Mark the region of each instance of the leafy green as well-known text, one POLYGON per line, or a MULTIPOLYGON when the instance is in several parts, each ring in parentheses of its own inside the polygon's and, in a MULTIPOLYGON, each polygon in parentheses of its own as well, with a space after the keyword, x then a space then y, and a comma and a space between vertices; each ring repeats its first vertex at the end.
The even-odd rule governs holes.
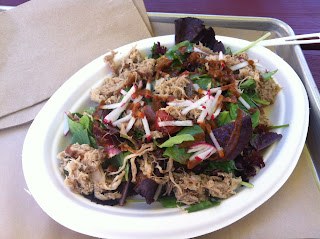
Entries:
POLYGON ((225 53, 226 54, 232 55, 232 51, 230 47, 227 47, 225 53))
POLYGON ((235 163, 233 160, 229 160, 231 161, 218 161, 220 162, 216 161, 209 161, 209 163, 206 169, 206 171, 212 171, 217 169, 221 169, 223 172, 228 173, 232 173, 234 175, 235 170, 237 170, 235 163))
POLYGON ((168 147, 163 154, 163 156, 166 156, 173 159, 174 160, 182 164, 186 164, 188 159, 191 157, 192 153, 187 153, 187 149, 185 148, 179 148, 177 147, 179 146, 175 145, 171 147, 168 147))
POLYGON ((175 54, 178 50, 181 47, 186 46, 187 48, 185 52, 188 53, 194 52, 193 51, 193 44, 186 40, 186 41, 181 42, 178 44, 169 49, 165 54, 165 56, 169 59, 173 59, 175 55, 175 54))
POLYGON ((252 128, 256 128, 254 127, 258 126, 259 122, 260 112, 260 110, 257 110, 254 114, 250 115, 250 116, 252 123, 252 128))
POLYGON ((181 135, 188 134, 194 136, 200 133, 203 133, 204 132, 199 125, 196 125, 192 126, 185 127, 176 135, 181 135))
MULTIPOLYGON (((124 158, 130 154, 132 154, 128 151, 122 151, 122 152, 116 155, 109 159, 104 163, 103 167, 106 168, 110 165, 112 165, 117 169, 122 166, 124 162, 124 158)), ((126 181, 128 181, 130 169, 130 165, 129 162, 127 162, 124 171, 125 169, 125 177, 126 181)))
POLYGON ((92 122, 89 116, 85 115, 84 114, 81 118, 79 123, 74 121, 69 118, 68 119, 69 128, 72 135, 72 144, 78 143, 81 144, 87 144, 95 148, 97 147, 97 143, 91 132, 92 132, 92 122))
MULTIPOLYGON (((182 164, 186 164, 188 159, 191 157, 192 153, 187 153, 187 149, 185 148, 180 148, 176 145, 178 144, 174 144, 170 147, 169 148, 168 146, 163 155, 173 159, 174 160, 182 164)), ((195 125, 193 126, 185 127, 175 136, 173 137, 181 137, 181 139, 184 139, 186 137, 191 138, 192 137, 194 141, 193 135, 194 136, 198 134, 204 132, 199 125, 195 125)), ((186 141, 188 140, 184 140, 182 141, 186 141)), ((168 141, 164 142, 165 143, 168 141)))
POLYGON ((183 204, 176 201, 178 200, 174 197, 164 197, 157 200, 162 204, 162 206, 165 208, 175 208, 178 206, 176 205, 183 206, 183 204))
POLYGON ((228 106, 229 110, 229 115, 231 120, 236 120, 237 118, 237 116, 239 105, 234 103, 230 103, 228 106))
MULTIPOLYGON (((241 96, 252 108, 255 108, 256 106, 249 96, 248 94, 242 93, 241 96)), ((240 108, 244 109, 243 110, 247 112, 248 110, 239 100, 239 104, 240 108)))
POLYGON ((160 45, 160 42, 157 42, 156 44, 155 42, 151 50, 151 55, 150 53, 149 58, 152 58, 157 59, 166 53, 167 49, 166 47, 160 45))
POLYGON ((88 117, 90 116, 85 115, 84 114, 81 118, 79 123, 86 129, 90 132, 92 132, 92 122, 90 118, 88 117))
POLYGON ((254 185, 250 183, 242 181, 240 184, 247 187, 252 188, 254 187, 254 185))
POLYGON ((85 112, 89 113, 91 116, 95 110, 96 110, 97 106, 95 107, 90 107, 89 110, 85 110, 85 112))
POLYGON ((234 55, 236 55, 247 50, 255 45, 261 41, 265 39, 271 35, 271 34, 269 31, 268 33, 258 39, 247 46, 235 52, 234 51, 234 55))
POLYGON ((133 132, 134 137, 137 139, 142 139, 145 134, 144 132, 138 129, 134 129, 133 132))
POLYGON ((212 81, 212 77, 209 76, 205 74, 202 75, 196 74, 190 76, 190 80, 191 80, 195 83, 199 85, 199 87, 203 89, 207 90, 209 89, 208 85, 213 83, 212 81))
POLYGON ((193 44, 188 41, 184 41, 174 46, 170 49, 164 54, 167 58, 173 60, 173 63, 171 63, 175 66, 183 65, 184 60, 187 58, 187 54, 193 52, 193 44), (178 51, 180 47, 184 47, 185 45, 186 49, 184 52, 184 54, 182 54, 178 51))
POLYGON ((291 125, 287 124, 285 125, 271 126, 268 128, 273 129, 286 127, 289 127, 291 125))
POLYGON ((128 151, 122 151, 122 152, 107 160, 109 161, 109 165, 111 164, 116 168, 118 168, 122 166, 124 161, 124 159, 127 155, 132 154, 128 151))
POLYGON ((86 129, 81 129, 79 130, 78 130, 76 134, 73 134, 72 140, 71 144, 79 143, 80 144, 86 144, 91 145, 91 143, 88 133, 86 129))
POLYGON ((173 147, 171 146, 179 144, 185 141, 193 141, 194 139, 194 137, 192 135, 188 134, 184 134, 180 135, 177 135, 170 138, 166 141, 157 147, 163 148, 164 147, 173 147))
POLYGON ((269 72, 263 73, 262 76, 264 80, 264 81, 268 81, 268 80, 272 79, 272 77, 278 70, 277 68, 277 70, 269 72))
POLYGON ((240 89, 254 89, 255 87, 255 80, 253 79, 249 79, 245 81, 240 85, 240 89))
POLYGON ((218 126, 221 127, 230 123, 231 123, 232 120, 231 119, 229 111, 222 111, 217 118, 218 122, 218 126))
POLYGON ((220 202, 218 201, 204 201, 197 204, 193 205, 192 205, 184 209, 189 213, 199 211, 205 209, 216 206, 220 205, 220 202))
POLYGON ((259 99, 261 98, 255 97, 251 97, 251 101, 252 99, 256 104, 269 105, 270 105, 270 102, 259 99))

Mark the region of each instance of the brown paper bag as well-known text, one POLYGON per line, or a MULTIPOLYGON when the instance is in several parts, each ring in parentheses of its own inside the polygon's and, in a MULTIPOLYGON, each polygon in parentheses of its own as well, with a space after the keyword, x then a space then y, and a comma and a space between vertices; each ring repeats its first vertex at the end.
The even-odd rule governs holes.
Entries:
POLYGON ((142 1, 138 0, 134 2, 126 0, 92 0, 89 5, 87 0, 33 0, 8 11, 0 13, 0 124, 0 128, 10 127, 19 123, 27 122, 33 119, 44 101, 50 97, 65 81, 86 64, 108 51, 131 42, 150 37, 151 33, 146 25, 151 29, 142 1), (139 12, 135 6, 140 6, 139 12))

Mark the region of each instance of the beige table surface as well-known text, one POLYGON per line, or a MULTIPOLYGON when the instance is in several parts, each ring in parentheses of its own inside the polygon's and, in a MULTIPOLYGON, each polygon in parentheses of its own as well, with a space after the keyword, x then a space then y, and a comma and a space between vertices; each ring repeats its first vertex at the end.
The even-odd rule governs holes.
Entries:
MULTIPOLYGON (((309 162, 308 153, 305 148, 293 173, 281 189, 265 203, 247 216, 231 225, 213 233, 199 237, 204 239, 215 238, 307 238, 320 238, 320 193, 314 180, 309 162)), ((22 169, 22 160, 21 156, 24 139, 30 124, 23 125, 0 131, 0 146, 1 160, 0 173, 1 177, 0 186, 1 190, 0 199, 0 238, 13 239, 19 238, 30 239, 47 239, 64 238, 68 239, 91 238, 70 230, 52 220, 37 204, 34 199, 28 192, 22 169)))

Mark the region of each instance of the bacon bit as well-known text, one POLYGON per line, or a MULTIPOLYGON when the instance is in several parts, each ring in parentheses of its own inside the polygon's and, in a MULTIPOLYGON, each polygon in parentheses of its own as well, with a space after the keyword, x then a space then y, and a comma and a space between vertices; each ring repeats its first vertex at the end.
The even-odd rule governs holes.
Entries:
POLYGON ((146 116, 145 115, 143 112, 139 111, 137 113, 137 117, 142 119, 146 116))
POLYGON ((181 74, 180 75, 179 77, 183 75, 189 74, 189 71, 185 70, 187 71, 185 71, 181 74))
POLYGON ((136 94, 138 93, 133 93, 131 97, 133 100, 136 99, 138 95, 136 94))
POLYGON ((141 105, 139 102, 137 103, 135 103, 132 109, 132 115, 135 119, 137 116, 139 115, 137 115, 139 111, 138 110, 138 109, 141 105))
POLYGON ((200 163, 201 163, 201 161, 195 160, 188 160, 187 164, 187 168, 190 169, 192 169, 200 163))
POLYGON ((107 167, 107 171, 111 172, 115 172, 118 170, 111 164, 107 167))

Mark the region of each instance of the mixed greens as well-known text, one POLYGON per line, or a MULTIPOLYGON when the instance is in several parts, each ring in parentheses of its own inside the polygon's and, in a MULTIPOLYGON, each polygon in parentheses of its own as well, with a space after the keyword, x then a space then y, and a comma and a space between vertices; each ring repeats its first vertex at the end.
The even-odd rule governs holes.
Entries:
POLYGON ((129 196, 140 194, 148 204, 158 200, 165 207, 181 207, 188 213, 219 205, 222 199, 228 198, 237 192, 241 186, 254 187, 248 180, 257 174, 258 169, 265 166, 261 152, 265 148, 283 136, 269 130, 275 127, 266 119, 263 108, 273 103, 280 88, 272 77, 278 71, 260 72, 258 60, 250 60, 246 54, 239 51, 234 54, 220 42, 216 40, 213 29, 205 27, 199 19, 184 18, 176 21, 176 45, 168 49, 158 42, 154 43, 148 58, 144 58, 135 47, 117 68, 112 57, 107 57, 106 61, 116 74, 97 89, 91 91, 91 99, 100 104, 81 114, 65 114, 65 136, 70 131, 72 137, 70 146, 58 155, 61 163, 61 170, 66 176, 66 184, 73 191, 81 194, 95 202, 110 205, 124 205, 129 196), (185 29, 191 22, 196 24, 190 32, 185 29))

